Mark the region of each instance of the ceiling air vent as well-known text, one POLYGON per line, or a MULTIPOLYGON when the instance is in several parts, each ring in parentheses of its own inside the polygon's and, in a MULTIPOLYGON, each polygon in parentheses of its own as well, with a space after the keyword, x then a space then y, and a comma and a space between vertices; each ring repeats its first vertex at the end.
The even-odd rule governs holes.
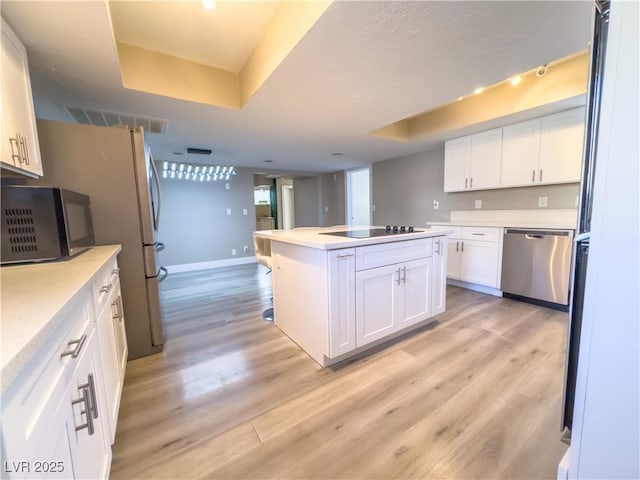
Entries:
POLYGON ((126 125, 132 127, 143 127, 145 132, 165 135, 168 123, 168 120, 157 119, 122 113, 106 111, 92 110, 67 106, 65 109, 70 116, 78 123, 83 124, 109 127, 117 125, 126 125))

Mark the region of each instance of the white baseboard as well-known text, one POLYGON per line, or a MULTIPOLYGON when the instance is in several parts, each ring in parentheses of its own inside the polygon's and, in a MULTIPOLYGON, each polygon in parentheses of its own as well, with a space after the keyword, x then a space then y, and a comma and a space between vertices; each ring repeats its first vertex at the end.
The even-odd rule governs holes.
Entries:
POLYGON ((166 267, 169 273, 177 273, 201 270, 218 268, 252 263, 256 263, 256 259, 255 256, 249 256, 237 258, 219 260, 186 264, 167 266, 166 267))
POLYGON ((482 285, 450 279, 447 279, 447 284, 475 291, 482 293, 489 294, 495 296, 502 297, 503 293, 501 290, 494 288, 482 285))

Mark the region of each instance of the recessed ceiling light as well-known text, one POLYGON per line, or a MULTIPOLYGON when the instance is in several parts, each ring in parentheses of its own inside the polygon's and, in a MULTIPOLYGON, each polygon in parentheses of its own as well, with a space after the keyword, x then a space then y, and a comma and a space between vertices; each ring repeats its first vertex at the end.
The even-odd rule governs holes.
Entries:
POLYGON ((474 94, 479 94, 483 92, 484 90, 484 88, 483 87, 479 87, 474 90, 474 94))
POLYGON ((267 163, 271 163, 274 161, 270 159, 266 159, 264 160, 263 161, 263 162, 267 163))
POLYGON ((520 84, 522 80, 521 76, 517 75, 510 80, 510 81, 513 86, 516 86, 520 84))
POLYGON ((183 155, 184 153, 185 152, 176 151, 171 153, 174 155, 183 155))
POLYGON ((207 10, 211 10, 215 8, 215 0, 202 0, 202 3, 205 9, 207 10))
POLYGON ((335 152, 330 155, 336 157, 343 156, 343 153, 341 152, 335 152))

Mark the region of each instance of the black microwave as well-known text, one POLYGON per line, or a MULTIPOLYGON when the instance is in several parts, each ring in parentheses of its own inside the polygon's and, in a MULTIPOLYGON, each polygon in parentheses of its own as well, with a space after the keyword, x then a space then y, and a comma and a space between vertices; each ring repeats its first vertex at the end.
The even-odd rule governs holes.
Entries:
POLYGON ((90 198, 86 195, 60 188, 32 186, 10 186, 1 187, 1 264, 42 261, 71 257, 83 251, 95 244, 90 202, 90 198))

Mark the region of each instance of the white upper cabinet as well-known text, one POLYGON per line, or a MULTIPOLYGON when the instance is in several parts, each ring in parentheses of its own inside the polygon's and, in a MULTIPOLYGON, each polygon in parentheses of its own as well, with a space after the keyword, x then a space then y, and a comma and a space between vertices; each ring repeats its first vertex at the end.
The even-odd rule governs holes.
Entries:
POLYGON ((444 191, 449 192, 495 188, 499 186, 500 178, 500 170, 502 133, 501 129, 496 129, 452 140, 445 143, 445 158, 444 191))
POLYGON ((579 182, 582 163, 585 109, 582 107, 479 133, 445 142, 444 192, 449 192, 579 182))
POLYGON ((469 172, 469 189, 474 190, 494 188, 498 187, 500 182, 500 168, 502 152, 502 128, 482 132, 471 136, 471 158, 469 172))
POLYGON ((539 166, 541 118, 531 120, 504 127, 502 149, 501 186, 528 186, 534 184, 539 179, 538 174, 539 166))
POLYGON ((444 192, 462 191, 467 189, 468 185, 468 170, 471 157, 471 137, 467 136, 445 142, 444 192))
POLYGON ((6 22, 2 18, 1 66, 2 92, 2 122, 0 134, 2 138, 1 164, 3 168, 33 177, 42 176, 43 171, 41 161, 37 133, 26 51, 24 46, 6 22))
POLYGON ((540 183, 558 183, 579 182, 580 178, 583 153, 585 108, 579 108, 543 117, 541 124, 539 179, 540 183))

